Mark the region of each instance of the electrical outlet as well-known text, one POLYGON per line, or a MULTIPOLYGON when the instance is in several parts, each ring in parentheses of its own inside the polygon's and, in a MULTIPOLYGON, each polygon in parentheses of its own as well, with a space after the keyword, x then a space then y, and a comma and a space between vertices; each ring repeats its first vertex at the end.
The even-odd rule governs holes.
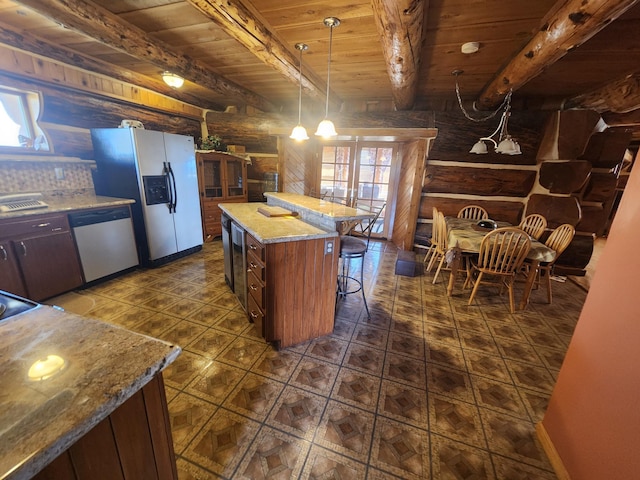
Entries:
POLYGON ((65 176, 64 168, 60 167, 56 167, 55 169, 54 167, 55 176, 56 180, 62 180, 66 177, 65 176))
POLYGON ((334 242, 329 240, 326 240, 325 243, 325 255, 328 255, 333 253, 334 249, 334 242))

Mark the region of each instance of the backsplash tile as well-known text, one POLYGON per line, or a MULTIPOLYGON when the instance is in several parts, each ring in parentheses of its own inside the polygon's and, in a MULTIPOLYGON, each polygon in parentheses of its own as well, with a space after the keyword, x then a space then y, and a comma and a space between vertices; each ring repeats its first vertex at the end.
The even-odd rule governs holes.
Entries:
POLYGON ((95 193, 91 170, 95 167, 93 163, 57 162, 0 161, 0 194, 11 194, 27 192, 39 192, 46 196, 60 196, 82 194, 91 194, 95 193), (63 169, 64 179, 56 179, 56 168, 63 169))

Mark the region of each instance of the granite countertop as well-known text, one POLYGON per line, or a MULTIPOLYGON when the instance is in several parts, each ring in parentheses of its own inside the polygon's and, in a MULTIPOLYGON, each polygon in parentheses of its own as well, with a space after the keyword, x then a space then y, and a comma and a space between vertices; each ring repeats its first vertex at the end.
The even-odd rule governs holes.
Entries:
POLYGON ((30 478, 116 409, 174 360, 180 354, 181 348, 98 320, 83 317, 41 304, 34 309, 14 316, 0 323, 0 454, 0 478, 13 480, 30 478), (46 379, 30 379, 29 374, 35 362, 54 355, 64 360, 64 367, 46 379))
POLYGON ((109 207, 136 203, 133 199, 118 198, 86 194, 81 195, 45 196, 39 198, 49 206, 46 208, 38 208, 4 213, 0 213, 0 220, 7 218, 15 218, 35 215, 39 215, 95 208, 109 207))
POLYGON ((341 221, 362 220, 367 218, 371 218, 374 214, 368 211, 354 208, 341 204, 308 196, 297 194, 287 193, 265 192, 264 195, 267 199, 267 204, 293 208, 298 212, 305 210, 322 217, 327 217, 334 221, 341 221))
POLYGON ((258 207, 265 207, 264 203, 223 203, 218 206, 248 232, 263 244, 305 240, 310 239, 329 238, 338 236, 337 231, 324 229, 306 222, 297 217, 292 216, 276 217, 268 217, 258 212, 258 207))

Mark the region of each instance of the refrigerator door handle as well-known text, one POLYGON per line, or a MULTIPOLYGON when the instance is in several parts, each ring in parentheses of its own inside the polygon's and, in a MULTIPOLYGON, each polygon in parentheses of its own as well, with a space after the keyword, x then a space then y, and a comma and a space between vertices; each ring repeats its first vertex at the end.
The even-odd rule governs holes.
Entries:
POLYGON ((170 179, 170 167, 168 166, 168 162, 163 162, 163 174, 166 178, 167 186, 168 187, 169 203, 168 202, 169 213, 173 213, 173 193, 171 184, 170 179))
POLYGON ((167 162, 168 164, 168 169, 172 180, 173 186, 173 212, 176 213, 177 211, 177 191, 175 175, 173 171, 171 166, 171 162, 167 162))

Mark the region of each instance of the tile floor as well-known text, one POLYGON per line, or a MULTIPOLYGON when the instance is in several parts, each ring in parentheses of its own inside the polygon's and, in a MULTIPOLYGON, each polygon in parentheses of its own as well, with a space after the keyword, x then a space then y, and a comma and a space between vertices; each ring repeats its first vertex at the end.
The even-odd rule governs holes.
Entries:
POLYGON ((91 296, 96 304, 87 314, 180 345, 184 352, 164 372, 174 442, 180 479, 406 479, 555 479, 555 475, 536 438, 534 428, 544 412, 586 293, 572 282, 554 284, 554 303, 546 306, 544 290, 533 291, 530 305, 524 313, 509 314, 507 295, 498 296, 493 287, 481 288, 474 306, 467 306, 468 290, 446 297, 446 273, 432 286, 432 274, 414 278, 394 275, 396 248, 391 244, 375 241, 366 259, 366 282, 371 318, 367 320, 361 300, 354 295, 339 304, 334 334, 278 352, 259 338, 224 281, 221 242, 206 243, 203 251, 160 268, 136 271, 78 293, 91 296))

